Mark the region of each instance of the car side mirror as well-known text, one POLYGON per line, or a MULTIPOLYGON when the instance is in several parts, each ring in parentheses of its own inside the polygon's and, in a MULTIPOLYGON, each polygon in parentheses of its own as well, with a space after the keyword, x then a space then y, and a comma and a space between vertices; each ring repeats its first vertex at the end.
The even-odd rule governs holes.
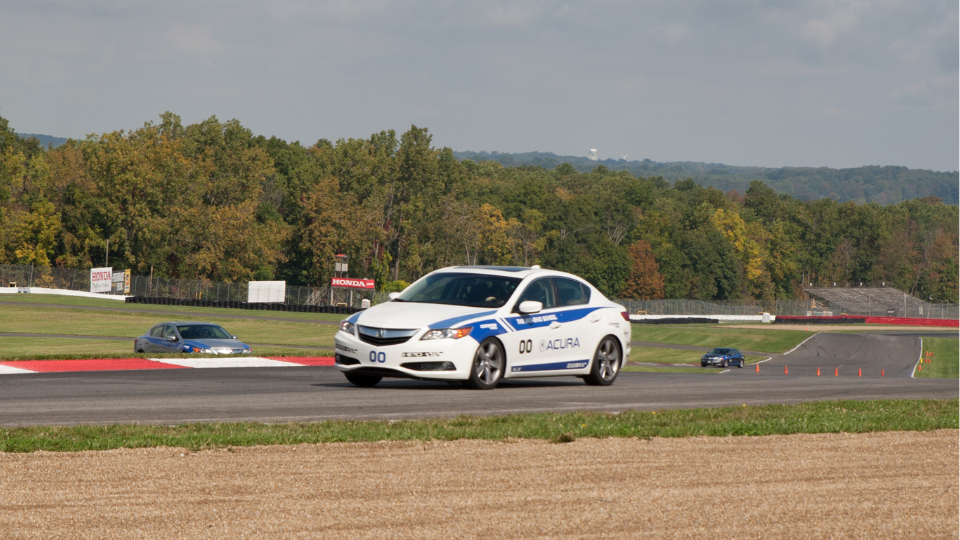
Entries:
POLYGON ((538 301, 522 301, 519 306, 519 312, 522 314, 538 313, 542 310, 543 304, 538 301))
POLYGON ((168 341, 174 342, 179 340, 178 339, 176 336, 169 336, 165 339, 168 341))
POLYGON ((388 295, 389 299, 392 300, 396 299, 397 298, 401 295, 400 294, 399 292, 390 292, 388 295))
POLYGON ((234 340, 238 339, 238 336, 234 335, 233 334, 232 339, 236 339, 234 340))

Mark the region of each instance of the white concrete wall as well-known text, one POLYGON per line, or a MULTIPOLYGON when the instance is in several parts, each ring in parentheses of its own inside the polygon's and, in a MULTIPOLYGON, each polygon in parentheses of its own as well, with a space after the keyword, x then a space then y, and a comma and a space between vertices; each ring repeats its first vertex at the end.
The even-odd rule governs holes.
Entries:
MULTIPOLYGON (((699 318, 714 319, 721 321, 763 322, 763 315, 642 315, 630 314, 631 321, 646 320, 669 319, 699 318)), ((774 321, 776 317, 770 314, 770 322, 774 321)))
POLYGON ((0 294, 44 294, 72 296, 113 300, 124 302, 127 296, 119 295, 112 295, 82 291, 78 291, 59 289, 52 289, 33 287, 0 287, 0 294))

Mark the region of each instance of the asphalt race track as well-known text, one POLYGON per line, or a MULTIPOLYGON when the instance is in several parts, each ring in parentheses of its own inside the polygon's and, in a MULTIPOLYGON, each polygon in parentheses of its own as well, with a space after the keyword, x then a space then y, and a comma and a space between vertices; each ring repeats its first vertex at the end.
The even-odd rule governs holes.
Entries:
POLYGON ((336 419, 389 419, 538 412, 649 410, 769 404, 848 399, 865 400, 891 398, 958 398, 958 384, 956 379, 914 379, 909 376, 920 355, 919 337, 911 335, 818 334, 787 355, 779 355, 760 365, 759 374, 753 366, 723 370, 708 367, 700 374, 622 373, 612 387, 591 387, 574 378, 530 379, 504 382, 494 391, 466 390, 443 383, 390 379, 371 389, 351 386, 335 368, 323 367, 132 371, 25 374, 0 377, 0 426, 130 423, 159 423, 255 421, 276 422, 336 419))

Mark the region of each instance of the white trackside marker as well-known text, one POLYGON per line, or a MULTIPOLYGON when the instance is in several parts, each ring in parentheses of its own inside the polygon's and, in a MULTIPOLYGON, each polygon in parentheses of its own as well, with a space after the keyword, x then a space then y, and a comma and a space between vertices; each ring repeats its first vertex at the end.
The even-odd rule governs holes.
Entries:
POLYGON ((162 363, 176 365, 189 368, 201 369, 210 368, 231 368, 254 367, 298 367, 301 365, 295 363, 279 361, 261 357, 228 357, 224 358, 208 357, 199 357, 195 358, 170 358, 160 359, 152 358, 151 360, 162 363))
POLYGON ((34 371, 18 368, 0 365, 0 375, 15 374, 22 374, 35 373, 34 371))

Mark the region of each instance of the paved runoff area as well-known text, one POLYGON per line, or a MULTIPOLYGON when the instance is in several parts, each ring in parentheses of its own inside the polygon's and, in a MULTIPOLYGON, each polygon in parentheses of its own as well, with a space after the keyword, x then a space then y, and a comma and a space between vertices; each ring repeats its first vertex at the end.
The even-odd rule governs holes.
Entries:
POLYGON ((842 433, 755 437, 629 438, 581 439, 565 444, 525 440, 493 442, 472 440, 351 443, 216 449, 197 452, 171 447, 68 453, 0 454, 0 532, 11 538, 640 538, 958 538, 958 430, 930 432, 842 433))
POLYGON ((283 367, 324 366, 334 366, 334 357, 232 357, 198 356, 194 358, 170 358, 162 359, 140 358, 110 359, 54 360, 17 361, 0 362, 0 375, 39 373, 60 373, 94 371, 125 371, 134 370, 230 368, 283 367))

